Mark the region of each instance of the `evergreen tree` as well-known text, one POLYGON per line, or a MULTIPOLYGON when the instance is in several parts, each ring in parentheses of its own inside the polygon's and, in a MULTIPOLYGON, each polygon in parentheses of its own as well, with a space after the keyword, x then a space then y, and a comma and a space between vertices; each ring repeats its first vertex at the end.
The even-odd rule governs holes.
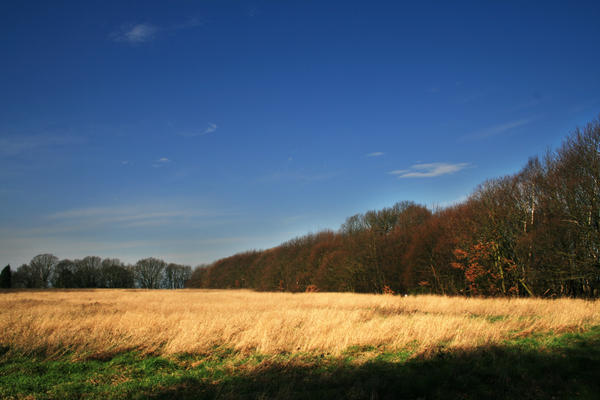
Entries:
POLYGON ((11 278, 11 270, 10 265, 8 265, 1 271, 0 276, 0 288, 10 288, 12 287, 11 278))

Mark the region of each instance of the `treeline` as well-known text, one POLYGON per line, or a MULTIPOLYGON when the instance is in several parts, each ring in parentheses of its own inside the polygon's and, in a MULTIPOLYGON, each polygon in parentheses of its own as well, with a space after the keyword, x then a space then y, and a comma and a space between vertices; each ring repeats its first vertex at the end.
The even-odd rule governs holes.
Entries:
POLYGON ((5 288, 132 288, 157 288, 174 289, 183 288, 193 272, 190 266, 168 263, 156 258, 148 258, 140 260, 134 265, 126 265, 116 258, 102 258, 94 256, 89 256, 82 259, 72 260, 66 259, 60 260, 52 254, 41 254, 34 257, 29 264, 22 264, 14 273, 8 265, 0 272, 0 287, 5 288))
POLYGON ((271 249, 243 253, 219 260, 206 268, 197 268, 187 286, 203 288, 250 288, 266 291, 333 291, 417 293, 428 293, 494 296, 560 296, 599 297, 600 283, 600 122, 596 120, 571 134, 556 151, 549 152, 543 157, 531 158, 521 171, 513 175, 487 181, 479 186, 467 200, 454 206, 432 211, 425 207, 411 202, 401 202, 392 207, 351 216, 337 232, 326 231, 297 238, 271 249))

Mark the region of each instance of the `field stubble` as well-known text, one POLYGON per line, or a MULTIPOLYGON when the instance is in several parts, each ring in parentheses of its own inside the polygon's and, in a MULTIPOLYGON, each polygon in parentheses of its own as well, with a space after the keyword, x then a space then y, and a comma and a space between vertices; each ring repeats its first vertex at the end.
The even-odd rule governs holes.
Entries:
POLYGON ((0 345, 8 351, 24 354, 42 354, 49 357, 71 354, 78 358, 105 358, 130 350, 146 354, 170 355, 182 353, 207 354, 217 347, 232 349, 241 353, 257 352, 263 354, 298 353, 322 353, 338 355, 351 348, 379 347, 393 352, 409 348, 417 355, 441 348, 448 349, 471 349, 479 346, 500 344, 506 340, 539 333, 579 332, 591 326, 600 324, 600 302, 574 299, 491 299, 430 296, 398 296, 344 293, 260 293, 242 290, 96 290, 5 291, 0 293, 0 345))

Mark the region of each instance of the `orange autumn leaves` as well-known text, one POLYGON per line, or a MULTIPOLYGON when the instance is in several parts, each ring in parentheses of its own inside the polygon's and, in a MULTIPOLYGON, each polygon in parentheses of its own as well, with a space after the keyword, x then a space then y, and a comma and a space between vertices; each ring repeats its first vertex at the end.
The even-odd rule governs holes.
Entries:
POLYGON ((451 266, 464 272, 466 286, 471 294, 476 295, 499 295, 514 294, 518 292, 518 278, 514 277, 517 272, 517 266, 514 261, 500 254, 500 248, 495 241, 489 241, 487 242, 479 242, 471 246, 466 250, 459 248, 455 249, 453 253, 457 261, 451 263, 451 266))

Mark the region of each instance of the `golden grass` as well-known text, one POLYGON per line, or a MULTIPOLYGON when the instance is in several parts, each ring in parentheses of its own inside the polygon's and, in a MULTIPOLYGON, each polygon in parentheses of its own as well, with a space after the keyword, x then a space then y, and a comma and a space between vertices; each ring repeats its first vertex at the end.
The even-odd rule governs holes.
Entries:
POLYGON ((109 356, 123 351, 136 350, 145 354, 206 353, 218 345, 244 352, 256 351, 266 354, 285 352, 313 352, 338 354, 352 346, 381 346, 392 351, 409 347, 419 352, 427 351, 442 344, 448 348, 470 348, 482 345, 500 343, 507 338, 539 332, 581 331, 587 326, 600 324, 600 302, 571 299, 546 300, 540 299, 486 299, 431 296, 397 296, 343 293, 259 293, 242 290, 231 291, 223 290, 99 290, 0 292, 0 345, 26 352, 41 352, 48 355, 56 355, 68 352, 81 356, 109 356))

